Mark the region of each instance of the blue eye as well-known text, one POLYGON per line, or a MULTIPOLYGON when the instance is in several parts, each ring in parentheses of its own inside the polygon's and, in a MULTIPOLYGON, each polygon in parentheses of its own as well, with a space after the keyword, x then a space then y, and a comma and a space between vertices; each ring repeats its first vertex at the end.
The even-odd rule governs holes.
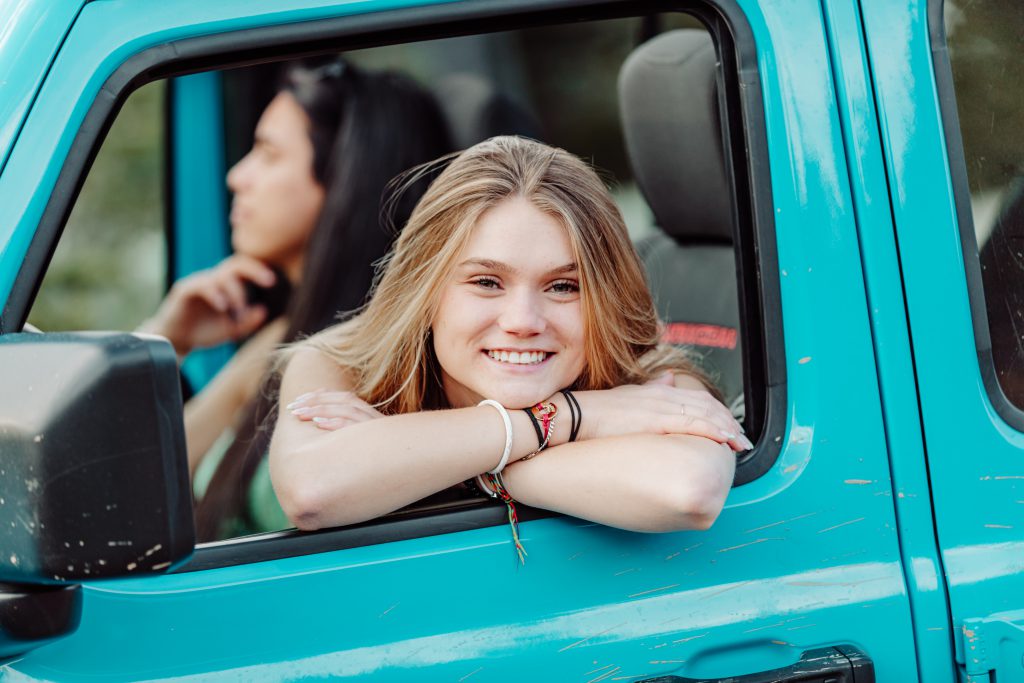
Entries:
POLYGON ((579 286, 577 282, 569 280, 560 280, 555 282, 550 286, 551 290, 557 293, 562 293, 566 294, 579 292, 579 286))

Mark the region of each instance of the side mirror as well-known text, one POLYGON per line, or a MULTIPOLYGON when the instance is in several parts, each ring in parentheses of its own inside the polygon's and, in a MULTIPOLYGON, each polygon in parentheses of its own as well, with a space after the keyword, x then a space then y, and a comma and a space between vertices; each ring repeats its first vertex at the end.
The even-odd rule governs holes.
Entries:
POLYGON ((23 634, 32 633, 32 645, 75 629, 79 611, 65 608, 69 600, 80 602, 80 593, 67 585, 84 580, 165 572, 189 558, 195 542, 180 385, 175 353, 167 342, 154 337, 122 333, 26 334, 0 335, 0 532, 0 607, 0 657, 11 654, 17 642, 26 650, 23 634), (42 599, 52 604, 47 614, 65 614, 42 633, 33 625, 9 623, 10 615, 38 613, 42 599), (14 610, 11 600, 32 601, 14 610))

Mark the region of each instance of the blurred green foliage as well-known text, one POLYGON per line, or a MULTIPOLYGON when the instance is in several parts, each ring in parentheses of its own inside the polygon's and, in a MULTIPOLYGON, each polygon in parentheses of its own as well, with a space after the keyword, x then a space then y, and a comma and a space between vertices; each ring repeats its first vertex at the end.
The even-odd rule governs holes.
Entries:
POLYGON ((156 81, 130 94, 104 141, 73 209, 31 311, 28 322, 46 331, 81 330, 131 330, 152 313, 162 297, 166 276, 166 255, 163 220, 163 106, 165 83, 156 81))

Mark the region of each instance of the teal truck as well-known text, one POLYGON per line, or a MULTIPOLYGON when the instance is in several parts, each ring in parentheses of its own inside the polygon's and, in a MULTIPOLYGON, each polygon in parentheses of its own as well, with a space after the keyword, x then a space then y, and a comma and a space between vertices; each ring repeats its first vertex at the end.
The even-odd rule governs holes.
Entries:
MULTIPOLYGON (((6 0, 0 14, 0 681, 364 680, 369 681, 923 681, 1024 681, 1024 316, 1020 294, 1024 273, 1024 8, 1008 0, 679 0, 219 0, 6 0), (356 526, 305 533, 291 529, 196 545, 184 448, 179 364, 166 341, 126 332, 26 328, 47 289, 90 181, 134 96, 159 86, 162 100, 145 119, 158 130, 160 179, 155 238, 158 288, 226 254, 224 170, 236 156, 259 67, 289 58, 340 52, 379 60, 427 45, 409 71, 429 85, 466 67, 497 88, 526 94, 550 141, 631 174, 615 194, 631 218, 671 340, 696 346, 715 369, 756 447, 741 456, 725 509, 710 531, 635 534, 537 510, 523 511, 527 564, 515 563, 502 507, 482 498, 402 512, 356 526), (589 112, 607 104, 621 130, 590 126, 589 112), (610 25, 629 44, 623 55, 594 37, 610 25)), ((189 381, 200 385, 230 350, 185 361, 189 381)), ((119 308, 135 286, 101 269, 119 308)), ((106 187, 100 200, 121 200, 119 187, 106 187)))

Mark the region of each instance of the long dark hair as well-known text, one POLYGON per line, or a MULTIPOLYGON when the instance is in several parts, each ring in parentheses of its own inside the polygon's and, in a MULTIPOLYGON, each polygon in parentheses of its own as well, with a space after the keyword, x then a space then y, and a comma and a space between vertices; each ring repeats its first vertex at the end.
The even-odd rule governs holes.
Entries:
MULTIPOLYGON (((316 67, 296 66, 287 70, 280 90, 292 94, 310 119, 309 136, 314 149, 313 173, 325 190, 324 207, 306 247, 302 279, 290 300, 286 313, 288 325, 282 342, 289 343, 327 327, 364 304, 374 278, 374 263, 387 253, 396 234, 382 219, 382 198, 391 180, 398 174, 451 151, 448 128, 433 96, 400 74, 364 72, 341 60, 334 60, 316 67)), ((196 528, 199 541, 215 540, 223 535, 225 522, 243 513, 249 485, 268 448, 276 409, 279 375, 272 370, 265 378, 260 392, 243 411, 236 427, 236 438, 226 451, 196 509, 196 528)), ((394 226, 402 227, 431 178, 425 176, 419 186, 403 191, 390 209, 394 226)))

